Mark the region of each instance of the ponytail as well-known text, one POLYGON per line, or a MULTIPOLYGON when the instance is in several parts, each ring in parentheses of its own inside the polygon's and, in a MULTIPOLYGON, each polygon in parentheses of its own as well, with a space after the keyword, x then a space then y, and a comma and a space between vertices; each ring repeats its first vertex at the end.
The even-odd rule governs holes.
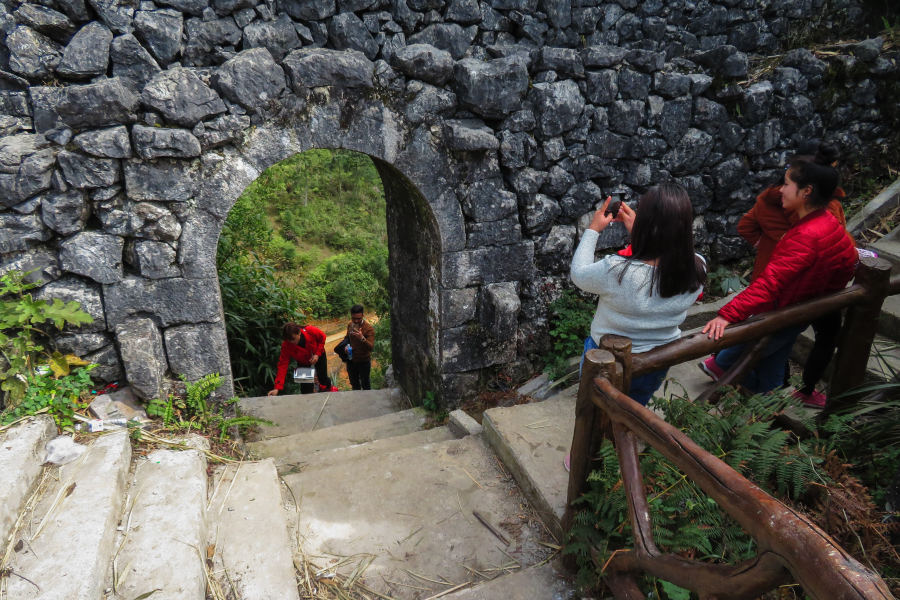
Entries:
POLYGON ((795 182, 798 188, 811 187, 812 191, 808 199, 809 205, 814 208, 824 208, 831 200, 839 184, 839 173, 833 165, 839 158, 839 152, 836 146, 827 142, 820 142, 813 155, 808 154, 794 156, 790 161, 788 169, 791 180, 795 182))

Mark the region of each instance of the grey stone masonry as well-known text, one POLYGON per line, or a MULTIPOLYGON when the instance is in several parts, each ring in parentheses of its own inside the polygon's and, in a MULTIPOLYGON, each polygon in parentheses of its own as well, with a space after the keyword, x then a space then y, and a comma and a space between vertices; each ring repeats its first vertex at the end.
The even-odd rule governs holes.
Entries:
MULTIPOLYGON (((823 136, 840 144, 842 160, 858 162, 899 140, 897 86, 900 50, 865 29, 873 14, 865 1, 658 0, 609 2, 554 0, 287 0, 165 0, 149 1, 49 0, 34 3, 6 3, 0 12, 0 271, 29 270, 40 297, 77 299, 95 319, 93 325, 56 335, 66 348, 99 364, 91 375, 100 382, 125 378, 147 398, 163 392, 167 378, 224 374, 223 396, 232 393, 223 311, 215 270, 218 235, 235 201, 267 167, 311 148, 345 148, 372 156, 385 186, 397 380, 411 397, 435 390, 449 408, 473 391, 483 369, 506 363, 537 369, 549 348, 547 304, 565 287, 573 247, 605 196, 636 202, 653 185, 674 180, 688 188, 694 209, 695 245, 714 263, 749 254, 735 227, 762 188, 778 178, 800 141, 823 136), (856 39, 819 52, 796 46, 798 28, 811 28, 829 39, 856 39), (775 57, 765 73, 753 72, 765 57, 775 57)), ((598 252, 628 243, 625 229, 614 225, 599 238, 598 252)))

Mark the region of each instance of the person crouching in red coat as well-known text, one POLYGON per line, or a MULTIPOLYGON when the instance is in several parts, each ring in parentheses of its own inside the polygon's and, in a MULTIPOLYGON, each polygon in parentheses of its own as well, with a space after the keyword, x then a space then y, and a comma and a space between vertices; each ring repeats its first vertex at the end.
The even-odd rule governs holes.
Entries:
MULTIPOLYGON (((839 183, 839 174, 832 164, 837 159, 837 148, 822 142, 814 156, 798 156, 793 158, 785 174, 785 184, 781 187, 783 209, 796 212, 799 218, 776 245, 769 263, 758 277, 742 292, 720 310, 717 316, 702 329, 711 338, 720 339, 728 325, 762 313, 843 289, 852 278, 858 261, 858 254, 844 227, 826 209, 839 183)), ((773 334, 763 358, 743 383, 752 393, 765 393, 780 386, 784 383, 785 366, 795 340, 809 324, 802 324, 785 329, 773 334)), ((743 344, 726 349, 701 363, 700 368, 717 381, 740 357, 745 348, 743 344)))
MULTIPOLYGON (((326 336, 322 330, 313 326, 302 327, 295 323, 286 323, 283 327, 283 342, 281 348, 274 388, 267 395, 272 396, 276 395, 283 389, 290 361, 295 360, 300 367, 314 367, 320 386, 320 391, 338 391, 332 385, 327 372, 327 360, 324 347, 326 336)), ((314 383, 300 383, 301 394, 311 394, 314 390, 314 383)))

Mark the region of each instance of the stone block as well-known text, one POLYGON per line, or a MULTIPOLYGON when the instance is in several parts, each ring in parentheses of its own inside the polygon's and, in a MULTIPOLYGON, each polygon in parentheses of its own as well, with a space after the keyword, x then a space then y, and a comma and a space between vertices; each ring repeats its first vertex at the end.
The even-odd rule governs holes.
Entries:
POLYGON ((67 86, 61 96, 56 111, 62 121, 73 128, 98 127, 131 123, 137 120, 136 111, 140 103, 140 97, 133 92, 125 79, 115 77, 110 79, 104 79, 94 83, 83 85, 67 86))
POLYGON ((458 62, 455 68, 456 93, 460 106, 486 118, 504 118, 520 108, 528 88, 529 80, 527 66, 527 58, 519 54, 506 58, 486 62, 474 59, 464 59, 458 62))
POLYGON ((549 227, 561 213, 561 209, 559 203, 555 200, 547 195, 538 193, 533 195, 526 196, 524 200, 520 197, 520 206, 524 219, 525 229, 529 234, 540 233, 549 228, 549 227))
POLYGON ((45 225, 39 214, 28 214, 24 215, 8 214, 0 214, 0 254, 25 250, 50 239, 53 234, 45 225))
POLYGON ((89 215, 89 207, 85 200, 84 193, 78 190, 71 190, 67 192, 47 193, 42 197, 41 202, 42 219, 49 228, 64 236, 70 235, 81 230, 89 215))
POLYGON ((259 48, 264 48, 268 50, 276 61, 281 61, 288 52, 301 47, 302 44, 293 23, 286 13, 282 13, 274 20, 255 21, 243 29, 244 49, 259 48))
POLYGON ((468 119, 466 120, 446 120, 443 128, 445 143, 449 149, 458 151, 498 150, 501 144, 492 130, 479 120, 468 119))
POLYGON ((171 64, 175 58, 181 54, 183 45, 184 17, 180 11, 166 8, 158 10, 142 10, 135 13, 134 24, 135 35, 163 65, 171 64))
POLYGON ((220 91, 226 99, 252 110, 265 106, 279 97, 286 86, 284 70, 276 63, 266 48, 255 48, 243 51, 227 61, 215 71, 211 79, 213 87, 220 91))
POLYGON ((147 127, 141 125, 134 125, 132 132, 132 138, 136 152, 142 159, 154 159, 163 157, 180 158, 190 158, 199 156, 201 152, 201 146, 199 141, 190 131, 183 129, 147 127))
POLYGON ((198 176, 198 165, 192 162, 177 160, 160 159, 152 162, 124 162, 124 168, 125 186, 130 199, 137 201, 157 201, 164 202, 177 201, 182 202, 193 198, 196 180, 198 176))
POLYGON ((480 323, 489 333, 493 337, 498 340, 513 340, 516 334, 517 318, 521 305, 516 289, 516 284, 509 282, 484 285, 482 288, 479 303, 480 323))
POLYGON ((374 60, 379 51, 379 47, 361 20, 353 12, 344 12, 333 17, 329 24, 329 39, 337 50, 354 50, 362 53, 370 60, 374 60))
POLYGON ((115 330, 120 353, 123 361, 127 379, 136 397, 150 400, 163 397, 165 390, 165 374, 168 368, 162 337, 154 321, 147 318, 139 318, 117 325, 115 330))
POLYGON ((472 26, 464 28, 455 23, 435 23, 428 26, 423 30, 409 37, 409 44, 429 44, 439 49, 448 51, 455 60, 461 59, 472 43, 477 32, 477 26, 472 26))
POLYGON ((118 159, 96 158, 72 152, 63 151, 58 154, 59 163, 67 182, 77 189, 85 189, 111 186, 119 181, 121 171, 118 159))
POLYGON ((115 38, 110 47, 110 57, 113 63, 112 73, 114 77, 129 81, 138 90, 143 89, 144 85, 160 72, 161 68, 149 52, 140 43, 133 34, 129 33, 115 38))
POLYGON ((126 159, 132 157, 132 150, 127 129, 124 125, 110 128, 85 132, 75 136, 72 141, 79 148, 87 154, 103 158, 126 159))
POLYGON ((167 121, 186 127, 192 127, 198 122, 209 116, 226 112, 227 108, 218 94, 206 85, 192 70, 177 67, 157 74, 144 88, 141 94, 141 101, 148 107, 158 111, 167 121))
POLYGON ((62 274, 59 268, 57 252, 52 249, 44 247, 38 247, 10 254, 0 259, 0 275, 4 275, 14 270, 29 274, 23 279, 29 283, 35 283, 39 285, 44 285, 59 278, 62 274))
POLYGON ((468 216, 478 222, 494 221, 502 219, 515 212, 517 204, 515 194, 505 191, 502 178, 494 178, 474 183, 466 188, 462 203, 463 212, 468 216))
POLYGON ((101 349, 81 358, 97 366, 90 371, 91 379, 96 382, 105 383, 119 382, 123 378, 124 374, 118 351, 115 345, 111 344, 101 349))
POLYGON ((284 59, 283 65, 289 76, 293 89, 298 94, 309 88, 332 86, 355 88, 373 88, 374 64, 363 54, 354 50, 342 51, 320 48, 296 50, 284 59))
POLYGON ((442 290, 441 295, 441 312, 442 318, 441 323, 443 328, 448 329, 457 327, 473 319, 476 313, 478 292, 477 288, 467 288, 463 289, 458 289, 442 290))
POLYGON ((482 426, 470 416, 462 410, 457 409, 450 412, 449 421, 449 426, 452 432, 458 437, 465 437, 471 435, 480 435, 484 430, 482 426))
POLYGON ((437 48, 429 44, 411 44, 394 52, 391 58, 391 65, 399 70, 410 78, 425 81, 440 86, 444 85, 453 74, 455 62, 449 52, 437 48))
MULTIPOLYGON (((169 328, 164 331, 165 346, 170 369, 174 374, 186 377, 188 381, 194 382, 204 376, 216 373, 221 374, 226 382, 230 379, 230 365, 227 341, 224 326, 219 323, 202 323, 194 325, 183 325, 169 328)), ((226 392, 225 397, 230 398, 230 382, 227 390, 219 389, 216 395, 222 395, 226 392)))
POLYGON ((446 288, 462 288, 473 285, 506 281, 517 281, 531 278, 534 272, 534 243, 530 240, 524 240, 515 244, 444 253, 442 259, 442 285, 446 288))
POLYGON ((533 103, 536 119, 537 130, 540 135, 546 138, 557 136, 575 127, 585 107, 585 102, 576 83, 570 79, 549 84, 536 84, 529 96, 529 100, 533 103))
POLYGON ((467 248, 473 248, 490 245, 498 245, 514 243, 521 240, 521 229, 517 215, 512 216, 496 221, 466 224, 467 240, 467 248))
POLYGON ((60 352, 64 354, 72 354, 81 357, 96 351, 110 344, 110 340, 105 333, 98 332, 96 333, 73 333, 56 336, 53 340, 60 352))
POLYGON ((106 72, 109 61, 109 50, 113 37, 112 32, 104 25, 95 21, 86 25, 78 31, 65 48, 61 61, 56 72, 65 77, 75 79, 89 78, 106 72))
POLYGON ((185 324, 208 322, 215 323, 221 320, 221 308, 217 279, 195 279, 171 278, 153 280, 132 276, 128 276, 120 282, 104 286, 103 296, 106 313, 107 327, 112 330, 132 316, 143 315, 151 315, 163 327, 185 324))
POLYGON ((100 286, 82 279, 70 276, 52 282, 33 292, 33 297, 37 300, 52 301, 57 299, 66 303, 76 302, 80 305, 80 309, 85 312, 93 319, 92 323, 83 324, 79 327, 67 325, 63 329, 63 333, 75 333, 82 334, 100 332, 106 330, 106 323, 103 303, 100 286))
POLYGON ((181 271, 176 264, 176 252, 168 243, 147 240, 135 241, 130 253, 131 263, 141 276, 151 279, 158 279, 181 276, 181 271))
POLYGON ((542 272, 553 273, 564 273, 568 271, 574 251, 574 247, 576 232, 576 227, 571 225, 556 225, 548 233, 535 240, 535 264, 542 272))
POLYGON ((585 48, 582 52, 582 60, 585 67, 592 68, 608 68, 617 66, 624 60, 629 50, 617 46, 605 45, 593 45, 585 48))
POLYGON ((18 26, 5 38, 5 44, 8 49, 10 70, 24 77, 35 79, 41 79, 51 76, 59 64, 62 54, 62 46, 45 36, 28 27, 18 26))
POLYGON ((108 284, 117 282, 122 280, 123 276, 122 258, 124 241, 121 237, 93 231, 79 233, 67 239, 60 244, 60 265, 63 270, 88 277, 100 283, 108 284))

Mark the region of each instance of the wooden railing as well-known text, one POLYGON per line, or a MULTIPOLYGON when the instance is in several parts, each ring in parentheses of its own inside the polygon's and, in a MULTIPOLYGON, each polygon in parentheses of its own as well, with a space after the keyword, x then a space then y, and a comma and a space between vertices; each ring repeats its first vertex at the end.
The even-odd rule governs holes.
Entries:
MULTIPOLYGON (((859 398, 847 392, 862 384, 884 297, 900 292, 900 278, 890 281, 890 264, 880 259, 862 259, 853 286, 839 292, 765 314, 727 328, 724 336, 716 342, 699 333, 639 355, 632 355, 630 339, 609 335, 601 340, 601 348, 586 352, 578 394, 566 509, 562 524, 564 531, 571 531, 576 512, 572 504, 587 491, 591 457, 597 457, 603 438, 612 440, 616 447, 634 535, 634 549, 615 553, 605 566, 611 591, 618 600, 644 599, 635 579, 643 571, 698 594, 702 600, 752 600, 779 586, 796 580, 813 600, 887 600, 894 597, 878 574, 859 563, 807 518, 774 499, 715 456, 703 450, 687 436, 626 395, 633 377, 670 367, 740 343, 754 342, 714 388, 740 381, 759 361, 770 335, 782 329, 808 322, 837 310, 848 309, 839 339, 825 415, 859 398), (641 439, 676 465, 756 540, 760 554, 737 565, 715 565, 660 552, 653 541, 649 506, 639 464, 635 438, 641 439)), ((698 401, 714 401, 717 392, 713 389, 698 401)))

